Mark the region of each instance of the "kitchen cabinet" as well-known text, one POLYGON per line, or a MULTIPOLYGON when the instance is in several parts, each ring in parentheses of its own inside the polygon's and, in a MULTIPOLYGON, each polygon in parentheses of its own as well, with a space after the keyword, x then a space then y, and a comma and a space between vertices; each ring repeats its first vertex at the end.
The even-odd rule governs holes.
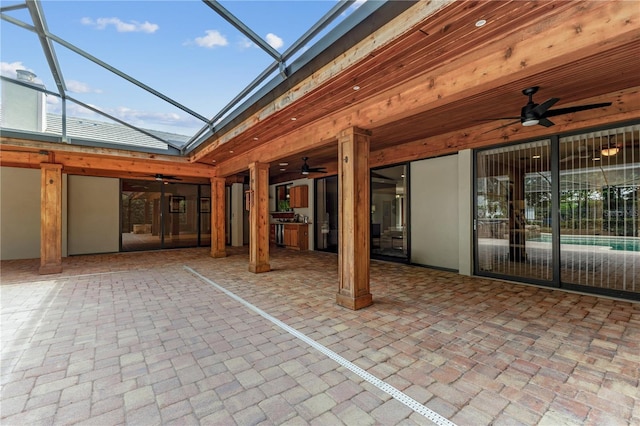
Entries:
POLYGON ((270 229, 270 242, 273 244, 296 250, 308 250, 308 225, 301 223, 285 223, 283 224, 271 224, 270 229))
POLYGON ((308 207, 308 185, 301 185, 299 186, 294 186, 289 189, 289 194, 290 196, 289 200, 291 208, 304 208, 308 207))

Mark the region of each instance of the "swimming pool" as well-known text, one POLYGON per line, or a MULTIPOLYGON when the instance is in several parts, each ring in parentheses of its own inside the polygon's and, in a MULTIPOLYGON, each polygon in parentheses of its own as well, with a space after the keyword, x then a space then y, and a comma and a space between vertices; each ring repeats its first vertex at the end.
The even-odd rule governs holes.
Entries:
MULTIPOLYGON (((640 251, 640 238, 636 237, 601 236, 562 235, 561 235, 560 240, 561 244, 585 245, 594 246, 600 246, 609 247, 613 250, 630 251, 640 251)), ((552 241, 551 234, 543 233, 538 237, 527 240, 529 241, 550 243, 552 241)))

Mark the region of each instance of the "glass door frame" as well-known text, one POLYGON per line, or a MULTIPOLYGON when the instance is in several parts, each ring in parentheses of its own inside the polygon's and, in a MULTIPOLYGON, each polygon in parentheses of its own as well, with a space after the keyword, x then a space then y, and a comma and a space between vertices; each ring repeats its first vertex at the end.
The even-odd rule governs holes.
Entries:
POLYGON ((474 275, 540 285, 545 287, 558 288, 635 300, 640 300, 640 293, 625 291, 594 286, 585 286, 563 282, 561 278, 561 219, 560 156, 561 140, 568 137, 610 130, 622 129, 629 126, 638 126, 640 122, 633 121, 614 125, 583 129, 577 131, 506 143, 478 149, 474 149, 473 154, 472 190, 473 214, 472 220, 473 242, 473 271, 474 275), (519 145, 549 139, 551 158, 550 170, 551 178, 551 257, 552 278, 550 281, 521 276, 509 275, 480 270, 479 230, 478 225, 478 175, 479 171, 478 158, 479 153, 502 147, 519 145))
MULTIPOLYGON (((372 173, 376 171, 397 167, 404 167, 404 186, 403 207, 404 225, 403 236, 404 240, 403 245, 406 245, 406 249, 403 248, 403 256, 394 256, 376 253, 373 253, 373 246, 370 247, 370 258, 374 259, 407 264, 411 264, 411 213, 410 190, 410 171, 411 167, 409 162, 387 165, 380 167, 371 168, 369 172, 371 209, 373 206, 373 186, 372 181, 373 177, 372 173)), ((373 211, 369 216, 369 230, 370 234, 369 237, 370 243, 372 246, 372 219, 373 211)))

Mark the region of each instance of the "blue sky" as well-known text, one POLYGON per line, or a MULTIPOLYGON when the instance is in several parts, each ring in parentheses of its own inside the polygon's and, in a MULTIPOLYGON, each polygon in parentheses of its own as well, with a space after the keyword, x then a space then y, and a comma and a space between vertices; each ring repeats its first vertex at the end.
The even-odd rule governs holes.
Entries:
MULTIPOLYGON (((42 5, 50 32, 204 116, 210 118, 215 114, 272 62, 273 58, 256 46, 201 1, 71 1, 43 0, 42 5)), ((200 121, 60 45, 53 43, 70 96, 138 126, 191 135, 203 125, 200 121)), ((312 25, 335 5, 334 0, 312 1, 221 1, 222 5, 277 50, 282 53, 312 25)), ((35 34, 2 20, 0 31, 0 70, 3 76, 15 77, 15 69, 26 69, 38 75, 38 81, 55 93, 56 88, 38 40, 35 34)), ((26 10, 17 10, 6 13, 31 25, 31 20, 26 10)), ((68 115, 91 115, 72 103, 68 103, 68 115)), ((52 111, 60 110, 57 98, 48 96, 48 108, 52 111)), ((23 3, 15 1, 1 1, 2 7, 23 3)), ((349 13, 363 1, 359 1, 350 8, 349 13)))

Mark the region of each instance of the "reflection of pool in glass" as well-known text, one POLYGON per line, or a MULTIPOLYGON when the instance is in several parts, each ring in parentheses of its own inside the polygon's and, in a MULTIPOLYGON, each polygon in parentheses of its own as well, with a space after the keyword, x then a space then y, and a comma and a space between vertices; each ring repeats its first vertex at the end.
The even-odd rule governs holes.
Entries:
MULTIPOLYGON (((640 251, 640 238, 632 237, 600 236, 587 236, 565 235, 561 235, 560 240, 561 244, 585 245, 594 246, 600 246, 609 247, 613 250, 634 251, 640 251)), ((552 241, 551 234, 543 233, 538 237, 526 240, 529 241, 550 243, 552 241)))

